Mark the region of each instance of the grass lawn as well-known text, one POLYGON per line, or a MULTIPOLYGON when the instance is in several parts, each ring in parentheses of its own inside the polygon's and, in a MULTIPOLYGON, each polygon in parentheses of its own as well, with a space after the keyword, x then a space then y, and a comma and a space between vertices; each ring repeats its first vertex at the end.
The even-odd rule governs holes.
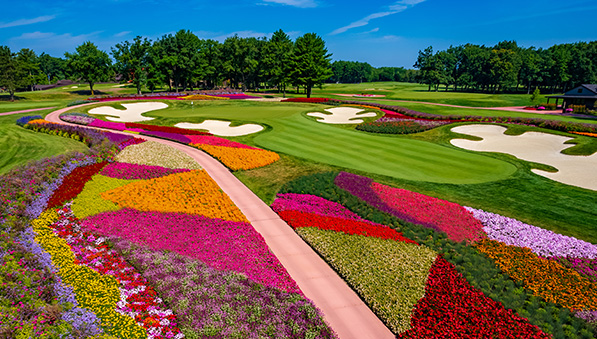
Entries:
POLYGON ((146 113, 146 115, 160 118, 147 123, 173 125, 178 122, 197 122, 202 119, 208 118, 249 121, 264 124, 272 128, 253 137, 253 143, 258 146, 286 154, 330 165, 403 179, 450 183, 456 184, 485 182, 507 178, 515 172, 515 167, 509 163, 470 152, 465 152, 452 147, 441 146, 430 142, 403 137, 370 134, 317 122, 305 116, 304 113, 323 110, 330 107, 325 105, 310 105, 291 103, 229 102, 202 102, 191 105, 186 102, 172 102, 170 109, 146 113))
MULTIPOLYGON (((3 112, 15 111, 33 108, 51 107, 55 106, 64 107, 69 103, 78 100, 84 100, 91 96, 88 84, 76 84, 42 91, 24 92, 19 92, 15 93, 15 101, 11 102, 8 94, 0 94, 0 113, 3 112), (77 88, 70 88, 73 86, 77 86, 77 88)), ((94 86, 95 95, 120 94, 129 94, 136 93, 135 88, 125 87, 113 87, 118 84, 111 83, 109 84, 98 84, 94 86)))
MULTIPOLYGON (((14 167, 31 161, 66 153, 70 151, 82 151, 88 148, 82 143, 71 139, 30 131, 19 126, 15 123, 18 118, 24 116, 32 114, 17 114, 19 115, 0 116, 0 175, 5 173, 14 167)), ((40 111, 32 113, 43 115, 50 111, 40 111)))
MULTIPOLYGON (((457 105, 477 107, 520 106, 525 106, 530 104, 530 95, 524 94, 497 94, 454 92, 451 87, 447 93, 443 85, 438 92, 433 91, 429 92, 427 85, 410 83, 388 82, 375 82, 373 83, 349 84, 325 84, 322 89, 313 88, 313 97, 323 96, 328 97, 341 98, 343 97, 332 95, 336 93, 345 94, 375 94, 386 95, 386 99, 421 101, 457 105)), ((343 98, 353 100, 360 100, 364 98, 343 98)), ((544 95, 540 102, 547 102, 544 95)))

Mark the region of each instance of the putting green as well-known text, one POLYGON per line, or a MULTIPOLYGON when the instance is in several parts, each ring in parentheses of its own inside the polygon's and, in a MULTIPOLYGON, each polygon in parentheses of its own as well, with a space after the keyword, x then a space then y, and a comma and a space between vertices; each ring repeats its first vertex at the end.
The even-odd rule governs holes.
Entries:
POLYGON ((392 136, 373 135, 316 123, 300 115, 293 115, 270 123, 273 127, 272 131, 257 136, 254 140, 257 145, 280 152, 328 164, 402 179, 443 183, 463 184, 487 182, 507 178, 516 171, 516 167, 509 163, 492 158, 461 151, 428 142, 392 136))
POLYGON ((440 183, 465 184, 479 183, 504 179, 509 177, 517 170, 513 164, 486 156, 424 141, 415 140, 402 136, 388 136, 371 134, 344 128, 318 123, 304 115, 305 113, 330 108, 326 105, 312 105, 291 103, 243 102, 203 102, 190 107, 189 104, 176 102, 169 109, 145 114, 159 119, 149 122, 153 124, 173 125, 180 121, 197 122, 207 119, 224 119, 242 122, 252 122, 270 125, 272 129, 257 134, 253 140, 256 145, 279 152, 323 163, 396 178, 440 183))

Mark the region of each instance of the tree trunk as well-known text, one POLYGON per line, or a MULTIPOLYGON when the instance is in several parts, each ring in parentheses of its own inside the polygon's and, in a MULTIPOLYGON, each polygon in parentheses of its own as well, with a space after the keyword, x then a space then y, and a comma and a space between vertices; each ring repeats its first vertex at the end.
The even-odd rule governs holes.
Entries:
POLYGON ((94 95, 93 84, 94 83, 89 83, 91 92, 92 97, 94 95))
POLYGON ((307 98, 310 98, 311 96, 311 92, 312 86, 308 85, 306 86, 307 98))

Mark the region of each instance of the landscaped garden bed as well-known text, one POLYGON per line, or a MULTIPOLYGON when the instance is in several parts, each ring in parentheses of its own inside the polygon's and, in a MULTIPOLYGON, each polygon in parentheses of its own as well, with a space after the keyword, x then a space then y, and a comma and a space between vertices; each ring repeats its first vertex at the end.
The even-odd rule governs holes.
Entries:
MULTIPOLYGON (((23 197, 12 195, 20 203, 3 206, 2 221, 4 233, 19 234, 17 243, 2 240, 2 248, 18 247, 18 251, 1 257, 6 262, 28 257, 30 268, 40 264, 53 284, 40 291, 41 302, 36 301, 28 313, 21 313, 24 300, 17 294, 6 296, 14 304, 6 310, 21 317, 0 325, 3 332, 17 321, 19 325, 11 329, 16 337, 56 333, 84 338, 104 333, 119 338, 175 338, 203 336, 244 337, 332 338, 334 334, 312 303, 304 297, 298 287, 239 210, 202 169, 189 170, 176 152, 163 152, 158 160, 138 151, 118 158, 130 148, 150 146, 126 135, 116 143, 108 139, 110 133, 33 121, 33 128, 66 136, 74 133, 92 146, 91 155, 74 155, 71 161, 48 161, 26 171, 14 173, 3 187, 2 196, 5 201, 17 189, 23 197), (32 185, 28 191, 18 187, 26 182, 32 185), (58 175, 38 177, 35 171, 45 173, 58 175), (134 165, 123 160, 137 160, 134 165), (76 214, 82 208, 85 215, 76 214), (157 261, 162 268, 156 271, 157 261)), ((39 285, 39 275, 34 269, 11 272, 13 266, 6 273, 9 277, 19 272, 30 278, 32 289, 39 285)), ((21 259, 19 265, 27 264, 21 259)))

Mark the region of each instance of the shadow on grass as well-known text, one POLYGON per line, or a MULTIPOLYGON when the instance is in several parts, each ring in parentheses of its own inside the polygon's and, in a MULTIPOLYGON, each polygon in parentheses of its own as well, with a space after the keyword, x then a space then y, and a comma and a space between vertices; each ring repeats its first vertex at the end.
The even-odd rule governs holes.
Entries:
MULTIPOLYGON (((11 101, 10 97, 11 96, 7 94, 3 94, 1 95, 0 96, 0 101, 11 101)), ((23 100, 21 99, 26 99, 25 97, 21 97, 16 95, 14 97, 14 101, 23 100)))
MULTIPOLYGON (((78 91, 73 91, 70 93, 84 96, 92 96, 91 91, 89 90, 76 90, 78 91)), ((101 95, 105 95, 108 94, 108 93, 97 90, 94 90, 93 96, 101 95)))

